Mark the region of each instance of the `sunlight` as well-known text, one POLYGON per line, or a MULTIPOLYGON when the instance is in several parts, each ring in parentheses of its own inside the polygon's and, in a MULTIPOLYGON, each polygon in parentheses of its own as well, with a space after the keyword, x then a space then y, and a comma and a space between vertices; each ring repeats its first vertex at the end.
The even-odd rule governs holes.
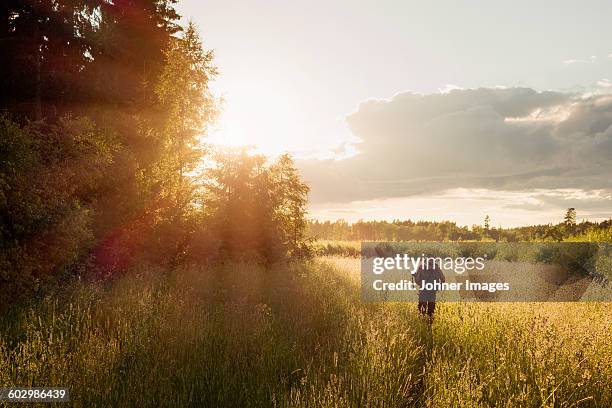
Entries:
POLYGON ((264 80, 235 82, 220 91, 223 98, 222 110, 216 127, 212 130, 208 141, 214 144, 234 147, 239 146, 252 146, 256 151, 269 156, 276 156, 286 151, 295 152, 301 150, 304 146, 292 131, 304 121, 299 105, 293 96, 288 86, 281 81, 264 80))
POLYGON ((323 1, 306 2, 198 0, 112 1, 3 1, 0 6, 0 78, 6 79, 0 91, 0 408, 15 403, 99 407, 418 407, 612 407, 612 57, 610 45, 612 1, 590 5, 531 2, 477 2, 323 1))
POLYGON ((225 79, 221 78, 213 87, 213 92, 222 98, 221 111, 216 124, 210 131, 206 141, 216 145, 235 147, 240 146, 253 147, 254 151, 273 157, 288 152, 297 158, 336 159, 346 158, 356 154, 354 144, 358 141, 348 129, 344 114, 330 117, 323 125, 315 119, 319 116, 329 114, 326 109, 317 99, 317 95, 303 94, 304 84, 298 84, 299 80, 282 76, 277 72, 274 77, 259 77, 255 80, 248 76, 225 79))
POLYGON ((215 145, 231 147, 236 147, 248 145, 246 134, 242 126, 238 123, 227 120, 221 115, 218 126, 213 129, 210 135, 206 140, 206 141, 215 145))

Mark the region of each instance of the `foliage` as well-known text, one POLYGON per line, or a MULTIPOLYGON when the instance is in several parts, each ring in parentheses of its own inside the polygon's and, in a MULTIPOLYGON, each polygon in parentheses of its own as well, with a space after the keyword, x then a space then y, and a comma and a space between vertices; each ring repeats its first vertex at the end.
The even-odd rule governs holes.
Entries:
POLYGON ((44 283, 49 281, 57 270, 72 265, 92 243, 91 218, 93 213, 87 206, 91 190, 104 175, 106 170, 112 163, 112 155, 116 146, 113 135, 101 131, 88 119, 66 117, 61 119, 57 125, 34 123, 22 126, 3 116, 0 121, 0 285, 3 289, 0 293, 0 306, 22 295, 37 291, 44 283))
POLYGON ((605 228, 590 228, 583 233, 570 238, 569 241, 584 242, 603 242, 612 243, 612 226, 608 226, 605 228))
POLYGON ((139 233, 147 236, 145 244, 141 251, 149 258, 165 264, 178 264, 184 258, 187 247, 202 220, 201 208, 196 208, 197 192, 202 182, 198 177, 205 154, 202 141, 217 112, 216 101, 209 88, 209 82, 218 74, 213 64, 213 52, 204 50, 195 26, 190 22, 182 35, 171 39, 168 48, 164 53, 164 65, 155 87, 157 105, 151 115, 144 114, 140 123, 140 131, 146 134, 155 147, 140 167, 139 181, 148 198, 144 204, 143 212, 150 228, 145 228, 139 233))
POLYGON ((93 105, 110 105, 133 109, 136 103, 146 105, 151 98, 150 85, 158 75, 163 61, 163 53, 172 35, 181 29, 175 22, 179 17, 173 7, 177 0, 129 0, 121 1, 89 0, 65 0, 37 1, 3 1, 0 5, 0 53, 3 57, 0 74, 6 84, 0 96, 0 106, 18 118, 53 121, 69 112, 82 114, 93 105))
POLYGON ((165 174, 166 178, 175 178, 176 188, 181 189, 188 173, 193 172, 202 159, 199 137, 205 135, 208 125, 214 120, 216 113, 216 102, 209 88, 209 82, 216 76, 217 72, 213 64, 213 52, 204 50, 194 25, 190 22, 182 36, 178 38, 172 38, 169 47, 165 52, 164 66, 155 90, 160 105, 159 109, 164 116, 163 127, 157 131, 161 140, 162 150, 160 156, 166 171, 171 174, 165 174))
POLYGON ((597 255, 599 248, 598 244, 594 243, 565 242, 567 243, 551 243, 538 245, 540 248, 536 256, 536 262, 540 262, 558 265, 571 271, 580 272, 584 274, 593 273, 595 270, 595 263, 597 259, 597 255))
POLYGON ((307 186, 301 181, 291 158, 285 155, 268 165, 263 157, 243 154, 208 157, 203 139, 217 114, 217 101, 208 86, 217 74, 213 52, 205 49, 194 25, 190 22, 184 31, 175 23, 179 17, 173 9, 174 0, 134 0, 113 2, 95 1, 69 2, 9 2, 0 6, 0 46, 7 61, 2 72, 13 81, 1 98, 9 114, 1 118, 0 219, 1 246, 0 267, 3 290, 0 306, 41 291, 69 271, 78 270, 98 279, 113 277, 143 259, 173 268, 187 261, 209 261, 248 254, 267 263, 285 256, 302 257, 311 254, 304 235, 307 186), (203 173, 206 162, 218 166, 203 173))
POLYGON ((597 222, 584 221, 569 228, 565 222, 554 225, 538 225, 510 228, 488 228, 475 225, 470 228, 463 226, 458 226, 455 222, 445 221, 440 222, 430 221, 395 220, 391 222, 385 221, 360 221, 350 224, 343 220, 333 221, 325 221, 311 220, 307 226, 308 236, 322 240, 349 241, 353 240, 364 241, 486 241, 509 242, 534 241, 555 241, 574 240, 588 233, 596 240, 606 238, 603 236, 596 238, 597 231, 606 231, 612 224, 612 220, 597 222))
POLYGON ((285 255, 300 257, 308 255, 309 251, 304 237, 305 217, 308 187, 300 178, 291 158, 287 155, 280 156, 275 163, 268 165, 264 156, 250 154, 244 149, 239 150, 223 149, 216 152, 213 157, 215 163, 206 171, 201 206, 210 218, 210 225, 219 244, 221 253, 232 258, 255 256, 266 261, 271 261, 285 255))
POLYGON ((361 243, 358 241, 316 241, 313 245, 313 252, 318 256, 335 256, 351 258, 359 258, 361 255, 361 243))

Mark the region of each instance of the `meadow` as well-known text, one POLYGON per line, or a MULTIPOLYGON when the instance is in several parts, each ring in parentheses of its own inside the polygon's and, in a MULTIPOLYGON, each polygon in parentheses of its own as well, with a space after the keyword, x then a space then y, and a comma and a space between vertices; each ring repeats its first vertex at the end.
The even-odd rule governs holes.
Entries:
POLYGON ((441 303, 431 329, 418 315, 413 303, 362 303, 359 297, 359 259, 345 257, 322 257, 310 262, 264 267, 252 264, 230 263, 217 267, 193 266, 170 271, 141 264, 112 284, 76 283, 70 288, 0 318, 0 386, 69 386, 72 406, 311 406, 542 407, 612 407, 612 310, 607 303, 505 303, 441 303))

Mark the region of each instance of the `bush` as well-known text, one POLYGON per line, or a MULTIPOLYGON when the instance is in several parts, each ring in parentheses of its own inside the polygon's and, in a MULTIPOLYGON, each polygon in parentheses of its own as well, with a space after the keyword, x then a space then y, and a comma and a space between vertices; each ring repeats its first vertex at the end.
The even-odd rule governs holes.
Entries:
POLYGON ((458 245, 459 256, 464 257, 471 257, 473 258, 486 256, 489 259, 494 259, 497 254, 498 248, 498 244, 494 242, 463 242, 458 245))
POLYGON ((46 285, 53 282, 55 274, 71 266, 84 255, 92 243, 93 236, 91 230, 92 211, 85 205, 81 197, 86 195, 102 175, 104 165, 111 160, 112 140, 109 136, 99 135, 91 122, 85 118, 74 119, 67 117, 52 125, 41 123, 18 124, 3 115, 0 120, 0 287, 0 307, 26 296, 43 290, 46 285))
POLYGON ((539 245, 539 250, 536 256, 536 262, 540 262, 557 265, 569 271, 579 273, 583 275, 595 274, 595 262, 597 258, 598 245, 593 243, 543 243, 539 245))

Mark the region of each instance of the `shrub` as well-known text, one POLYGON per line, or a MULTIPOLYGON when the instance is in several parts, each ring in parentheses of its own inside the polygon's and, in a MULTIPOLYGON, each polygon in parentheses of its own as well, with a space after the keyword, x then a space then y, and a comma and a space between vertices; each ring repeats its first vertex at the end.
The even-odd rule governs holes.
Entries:
POLYGON ((536 256, 536 262, 540 262, 557 265, 569 271, 576 272, 584 275, 593 274, 595 270, 595 263, 598 250, 598 245, 593 243, 543 243, 539 245, 539 250, 536 256))
POLYGON ((39 122, 19 125, 3 115, 0 119, 0 287, 0 307, 43 289, 45 285, 53 281, 56 273, 73 265, 86 251, 92 243, 91 220, 92 212, 81 197, 86 196, 103 173, 103 166, 111 161, 112 139, 109 135, 99 134, 91 122, 83 118, 75 119, 67 117, 52 125, 39 122))

